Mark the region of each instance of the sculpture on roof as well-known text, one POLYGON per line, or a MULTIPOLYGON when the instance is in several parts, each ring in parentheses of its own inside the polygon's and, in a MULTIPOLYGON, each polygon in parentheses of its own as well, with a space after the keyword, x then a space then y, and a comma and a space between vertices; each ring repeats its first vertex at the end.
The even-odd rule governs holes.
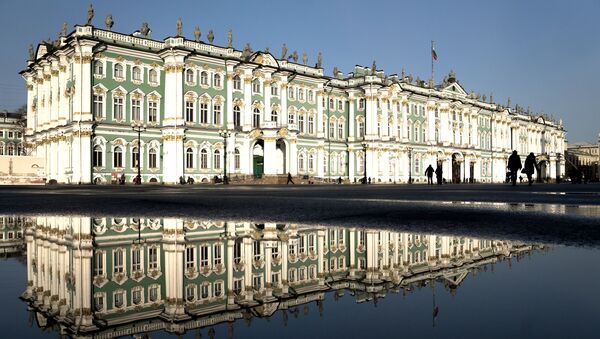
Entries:
POLYGON ((176 34, 178 37, 183 36, 182 30, 183 32, 183 26, 181 17, 179 17, 176 23, 176 34))
POLYGON ((59 31, 59 36, 66 36, 67 32, 68 26, 67 22, 64 22, 62 26, 60 33, 59 31))
POLYGON ((141 33, 143 37, 147 38, 148 36, 151 31, 147 22, 143 22, 145 23, 142 23, 142 28, 141 26, 140 33, 141 33))
POLYGON ((287 56, 287 52, 288 50, 286 44, 284 43, 282 47, 282 51, 281 58, 283 60, 285 60, 287 56))
POLYGON ((376 61, 374 59, 371 69, 371 74, 374 75, 376 74, 377 69, 376 65, 376 61))
POLYGON ((317 59, 316 68, 322 68, 322 53, 320 52, 318 52, 317 59))
POLYGON ((198 27, 200 26, 195 26, 194 33, 193 32, 194 36, 194 40, 197 42, 200 42, 201 32, 200 28, 198 27))
POLYGON ((489 101, 490 99, 490 103, 494 103, 493 100, 493 94, 490 94, 489 101))
POLYGON ((482 102, 486 102, 487 97, 484 93, 482 97, 482 102))
POLYGON ((307 65, 308 63, 308 57, 306 52, 304 52, 303 55, 302 60, 304 65, 307 65))
POLYGON ((336 67, 338 66, 334 66, 333 71, 333 76, 336 77, 337 77, 337 76, 339 72, 338 68, 336 67))
POLYGON ((108 14, 105 19, 105 23, 106 29, 110 31, 112 29, 114 22, 111 14, 108 14))
POLYGON ((208 42, 212 44, 214 40, 214 34, 212 30, 209 30, 209 32, 207 36, 208 42))
POLYGON ((30 60, 34 60, 35 57, 33 45, 30 44, 28 49, 29 59, 30 60))
POLYGON ((248 42, 244 48, 242 55, 244 58, 248 58, 252 53, 253 52, 251 46, 248 42))
POLYGON ((297 51, 294 51, 291 55, 290 57, 293 61, 297 63, 298 59, 298 55, 297 51))
POLYGON ((94 10, 92 4, 90 4, 87 11, 87 25, 91 25, 92 20, 94 16, 94 10))
POLYGON ((231 28, 228 32, 228 42, 227 46, 228 48, 232 48, 233 46, 232 47, 233 39, 232 31, 231 28))
POLYGON ((409 84, 413 82, 413 77, 410 73, 407 78, 408 80, 408 82, 409 84))

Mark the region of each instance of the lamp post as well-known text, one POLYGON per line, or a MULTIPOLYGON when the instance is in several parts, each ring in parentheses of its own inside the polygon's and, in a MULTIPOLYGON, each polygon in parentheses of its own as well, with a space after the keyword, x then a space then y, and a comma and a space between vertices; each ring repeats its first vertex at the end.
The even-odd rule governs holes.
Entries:
POLYGON ((362 182, 362 184, 367 184, 367 148, 368 144, 365 142, 363 142, 362 145, 364 149, 363 164, 363 168, 364 176, 362 182))
POLYGON ((135 182, 136 186, 137 185, 141 184, 141 130, 146 131, 146 124, 142 124, 139 122, 133 122, 131 126, 133 130, 137 132, 138 136, 138 152, 137 159, 135 159, 137 162, 137 174, 135 182))
POLYGON ((231 132, 225 129, 226 130, 220 130, 219 133, 220 136, 223 137, 224 143, 224 167, 223 184, 228 184, 227 169, 227 140, 231 134, 231 132))
POLYGON ((409 164, 409 178, 408 183, 411 184, 412 184, 412 151, 413 151, 412 147, 408 147, 407 150, 408 150, 409 164))

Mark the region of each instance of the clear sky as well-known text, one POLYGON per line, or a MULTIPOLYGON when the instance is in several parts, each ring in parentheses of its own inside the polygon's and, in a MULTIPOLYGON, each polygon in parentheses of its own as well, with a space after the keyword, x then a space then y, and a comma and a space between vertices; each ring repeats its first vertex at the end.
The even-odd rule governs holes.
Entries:
POLYGON ((378 0, 362 1, 349 0, 341 1, 312 0, 294 1, 226 1, 222 0, 168 1, 94 1, 0 0, 0 45, 2 49, 0 67, 0 109, 14 110, 26 102, 25 84, 18 74, 26 65, 28 46, 50 37, 55 39, 65 21, 71 26, 85 23, 87 7, 91 1, 96 9, 93 24, 103 28, 105 15, 111 13, 115 22, 113 30, 125 33, 134 31, 147 21, 156 40, 175 35, 175 24, 178 17, 182 17, 184 34, 192 40, 194 27, 199 24, 204 40, 209 29, 214 30, 216 44, 225 45, 228 30, 233 29, 234 47, 241 50, 248 41, 254 50, 268 48, 279 58, 282 44, 287 43, 289 51, 308 52, 310 64, 315 62, 317 53, 321 50, 326 74, 331 74, 334 65, 347 74, 357 64, 370 66, 374 60, 388 74, 400 73, 403 65, 414 77, 428 78, 431 72, 430 41, 435 39, 439 58, 436 64, 436 79, 438 83, 452 68, 466 90, 494 96, 495 101, 505 105, 509 96, 513 103, 562 118, 568 132, 568 142, 595 141, 600 129, 600 109, 596 101, 596 85, 600 79, 600 0, 556 1, 552 0, 538 1, 506 0, 502 1, 382 1, 378 0))

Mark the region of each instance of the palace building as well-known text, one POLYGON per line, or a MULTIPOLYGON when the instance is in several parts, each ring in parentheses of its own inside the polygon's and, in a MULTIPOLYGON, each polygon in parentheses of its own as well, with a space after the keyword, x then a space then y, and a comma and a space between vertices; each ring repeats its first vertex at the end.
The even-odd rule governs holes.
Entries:
POLYGON ((283 312, 284 322, 288 311, 292 314, 302 305, 306 313, 310 306, 322 313, 326 293, 335 293, 337 298, 347 294, 359 303, 385 298, 389 293, 409 293, 418 287, 438 283, 448 292, 454 293, 466 278, 496 263, 543 249, 541 245, 530 245, 517 242, 454 236, 443 236, 382 230, 289 224, 234 222, 167 218, 159 219, 65 217, 31 217, 24 220, 27 269, 27 286, 23 296, 41 326, 59 323, 61 330, 75 337, 112 337, 141 334, 161 330, 181 334, 191 330, 254 317, 269 317, 276 312, 283 312))
POLYGON ((216 176, 223 177, 225 168, 231 180, 246 180, 254 177, 273 178, 288 174, 318 181, 341 178, 352 183, 369 176, 375 183, 424 182, 426 166, 441 164, 447 182, 500 182, 505 179, 507 158, 514 149, 524 158, 530 152, 536 153, 542 178, 559 179, 564 173, 565 131, 561 122, 554 122, 542 115, 535 116, 519 109, 507 108, 465 90, 452 72, 438 85, 432 85, 405 75, 387 75, 376 67, 357 66, 348 75, 335 71, 334 77, 324 75, 320 54, 315 66, 309 65, 306 53, 298 63, 297 51, 287 58, 287 46, 279 58, 266 51, 253 52, 248 44, 243 51, 233 49, 231 32, 227 48, 217 45, 183 37, 179 22, 177 36, 159 40, 119 33, 89 25, 75 26, 75 30, 53 43, 41 43, 32 54, 27 68, 21 72, 28 86, 26 144, 32 154, 46 159, 46 178, 61 183, 107 183, 124 174, 128 182, 137 176, 139 162, 142 182, 178 183, 181 178, 192 178, 197 182, 207 182, 216 176), (140 138, 131 124, 140 125, 140 138))

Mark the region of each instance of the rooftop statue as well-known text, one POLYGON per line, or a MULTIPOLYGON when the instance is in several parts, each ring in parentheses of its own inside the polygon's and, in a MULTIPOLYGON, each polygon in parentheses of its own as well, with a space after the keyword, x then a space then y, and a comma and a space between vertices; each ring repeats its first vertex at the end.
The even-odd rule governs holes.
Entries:
POLYGON ((322 68, 322 56, 321 52, 319 52, 317 58, 316 68, 322 68))
POLYGON ((196 26, 194 32, 194 37, 196 42, 199 42, 200 41, 201 33, 199 26, 196 26))
POLYGON ((147 22, 144 22, 141 27, 140 32, 141 33, 143 37, 147 38, 148 36, 151 31, 147 22))
POLYGON ((405 72, 405 68, 406 67, 402 66, 401 75, 402 80, 404 80, 405 76, 406 76, 405 72))
POLYGON ((282 47, 282 50, 281 59, 284 60, 286 59, 288 49, 287 48, 286 44, 284 43, 282 47))
POLYGON ((372 68, 371 66, 371 71, 372 75, 375 75, 377 70, 376 61, 373 61, 372 68))
POLYGON ((176 34, 178 37, 183 36, 182 29, 183 31, 183 26, 181 17, 177 19, 176 26, 176 34))
POLYGON ((105 19, 105 23, 106 29, 110 31, 112 28, 114 24, 114 22, 111 14, 108 14, 105 19))
POLYGON ((334 66, 333 71, 333 77, 337 77, 337 76, 339 72, 339 71, 337 67, 338 66, 334 66))
POLYGON ((507 101, 507 107, 510 108, 511 106, 511 98, 509 97, 507 101))
POLYGON ((302 61, 303 59, 303 64, 306 65, 308 64, 308 57, 306 52, 303 53, 302 61))
POLYGON ((408 83, 412 83, 413 81, 413 77, 410 73, 408 76, 408 83))
POLYGON ((297 63, 298 59, 298 55, 297 51, 294 51, 291 55, 290 57, 293 61, 297 63))
POLYGON ((61 30, 59 34, 59 36, 66 36, 68 28, 68 26, 67 22, 64 22, 62 26, 61 30))
POLYGON ((30 60, 34 60, 35 57, 33 45, 30 44, 28 49, 29 59, 30 60))
POLYGON ((232 45, 233 39, 232 30, 229 30, 228 33, 228 42, 227 46, 228 48, 232 48, 233 47, 232 45))
POLYGON ((87 25, 91 25, 92 20, 94 16, 94 10, 92 4, 90 4, 87 11, 87 25))
POLYGON ((214 40, 214 35, 213 30, 209 30, 207 37, 208 41, 208 42, 212 44, 214 40))
POLYGON ((493 100, 493 94, 490 94, 489 100, 490 98, 490 103, 494 103, 493 100))
POLYGON ((248 58, 252 53, 252 49, 250 43, 247 43, 245 47, 244 48, 242 55, 244 58, 248 58))
POLYGON ((482 97, 482 102, 486 102, 487 97, 484 93, 482 97))

